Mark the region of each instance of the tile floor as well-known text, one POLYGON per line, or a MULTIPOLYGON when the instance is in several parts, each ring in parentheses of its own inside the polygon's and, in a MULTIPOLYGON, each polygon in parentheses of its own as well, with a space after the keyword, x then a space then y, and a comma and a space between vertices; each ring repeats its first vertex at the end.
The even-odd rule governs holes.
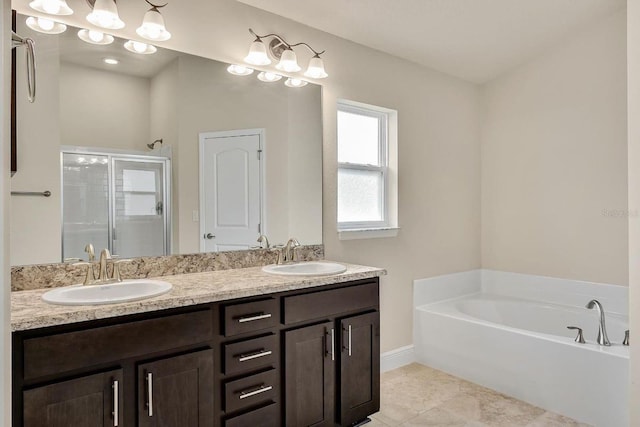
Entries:
POLYGON ((373 421, 365 425, 369 427, 380 427, 401 426, 405 427, 422 426, 516 427, 521 426, 534 427, 587 426, 587 425, 537 407, 431 368, 415 363, 381 374, 381 410, 371 417, 373 421))

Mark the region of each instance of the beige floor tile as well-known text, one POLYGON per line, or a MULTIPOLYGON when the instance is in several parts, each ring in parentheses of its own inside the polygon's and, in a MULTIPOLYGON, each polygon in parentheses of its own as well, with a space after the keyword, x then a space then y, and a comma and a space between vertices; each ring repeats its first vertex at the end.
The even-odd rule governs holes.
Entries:
POLYGON ((470 425, 467 420, 437 407, 422 413, 416 417, 400 425, 403 427, 436 426, 449 427, 464 427, 470 425))

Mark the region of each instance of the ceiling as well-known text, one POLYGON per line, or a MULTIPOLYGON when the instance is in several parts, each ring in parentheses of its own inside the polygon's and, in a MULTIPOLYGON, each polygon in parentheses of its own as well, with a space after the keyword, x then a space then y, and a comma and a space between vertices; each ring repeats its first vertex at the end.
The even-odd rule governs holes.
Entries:
POLYGON ((271 12, 326 32, 475 83, 483 83, 524 62, 550 46, 557 40, 579 30, 584 26, 625 6, 627 0, 321 0, 237 0, 243 3, 271 12))

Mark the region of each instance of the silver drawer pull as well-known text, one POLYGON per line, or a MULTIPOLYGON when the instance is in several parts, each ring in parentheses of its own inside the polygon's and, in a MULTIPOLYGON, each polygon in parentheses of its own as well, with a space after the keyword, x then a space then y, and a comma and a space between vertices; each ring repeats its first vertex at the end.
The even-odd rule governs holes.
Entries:
POLYGON ((118 427, 119 425, 119 382, 115 379, 112 384, 113 394, 113 407, 114 409, 112 413, 113 417, 114 417, 113 424, 114 427, 118 427))
POLYGON ((238 360, 240 361, 238 362, 243 362, 263 357, 268 356, 272 354, 272 351, 268 350, 262 350, 255 353, 253 353, 245 355, 240 355, 238 360))
POLYGON ((245 392, 246 391, 241 392, 239 398, 242 399, 248 398, 271 390, 274 388, 271 386, 262 386, 259 388, 251 391, 245 392))
POLYGON ((147 406, 148 415, 149 417, 153 417, 153 377, 151 372, 147 373, 147 384, 148 398, 146 406, 147 406))
POLYGON ((250 322, 264 319, 271 318, 273 314, 269 313, 260 313, 260 314, 249 316, 251 317, 242 317, 238 319, 238 322, 241 323, 250 322))

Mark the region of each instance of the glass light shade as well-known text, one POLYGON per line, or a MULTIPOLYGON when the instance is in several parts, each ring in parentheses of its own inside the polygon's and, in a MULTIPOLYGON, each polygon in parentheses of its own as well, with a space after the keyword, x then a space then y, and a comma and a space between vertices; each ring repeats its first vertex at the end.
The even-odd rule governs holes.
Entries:
POLYGON ((307 77, 318 79, 329 77, 327 73, 326 73, 322 59, 318 56, 314 56, 310 61, 309 65, 307 69, 304 74, 307 77))
POLYGON ((157 41, 165 41, 171 38, 171 33, 166 30, 163 16, 161 14, 155 7, 147 11, 144 16, 142 25, 136 29, 136 33, 140 36, 148 40, 157 41))
POLYGON ((300 79, 294 78, 289 78, 285 81, 285 85, 289 87, 296 88, 302 87, 307 85, 309 83, 305 81, 300 79))
POLYGON ((251 68, 249 68, 242 65, 232 64, 227 69, 228 72, 232 74, 242 76, 246 76, 251 74, 255 71, 251 68))
POLYGON ((297 58, 295 52, 291 49, 287 49, 282 52, 281 58, 279 62, 276 66, 277 69, 287 72, 297 72, 301 70, 301 68, 297 62, 297 58))
POLYGON ((26 21, 26 25, 35 31, 47 34, 59 34, 64 32, 68 27, 64 24, 60 23, 44 18, 27 17, 26 21))
POLYGON ((261 40, 255 40, 251 45, 248 55, 244 59, 244 61, 250 64, 257 65, 268 65, 272 63, 268 56, 266 51, 266 47, 261 40))
POLYGON ((271 82, 276 82, 282 79, 281 75, 270 72, 260 72, 257 77, 261 81, 270 83, 271 82))
POLYGON ((139 54, 152 54, 157 52, 157 48, 154 46, 146 43, 130 40, 129 40, 123 44, 128 51, 139 54))
POLYGON ((82 29, 78 31, 78 37, 82 40, 86 42, 91 44, 102 45, 107 45, 113 43, 114 37, 99 31, 86 29, 82 29))
POLYGON ((31 2, 30 1, 29 6, 33 9, 40 12, 49 14, 54 15, 69 15, 73 14, 73 10, 66 4, 66 0, 35 0, 31 2))
POLYGON ((92 11, 86 18, 90 23, 99 27, 109 29, 118 29, 122 28, 126 25, 119 17, 116 4, 114 0, 96 0, 92 11))

